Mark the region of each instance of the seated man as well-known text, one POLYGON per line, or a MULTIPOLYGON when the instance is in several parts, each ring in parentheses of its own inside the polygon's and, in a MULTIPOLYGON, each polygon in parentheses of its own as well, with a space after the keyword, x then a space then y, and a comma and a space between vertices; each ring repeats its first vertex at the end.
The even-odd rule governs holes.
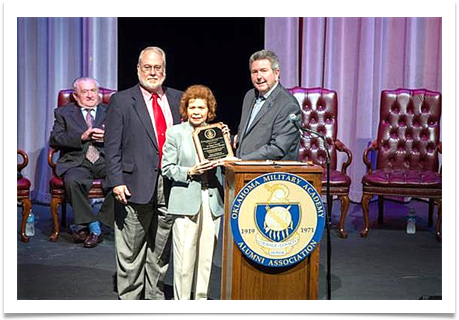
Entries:
POLYGON ((76 243, 84 243, 84 247, 89 248, 96 247, 102 240, 101 227, 99 221, 93 214, 88 196, 94 178, 105 178, 106 173, 103 147, 104 141, 104 125, 106 117, 106 105, 99 104, 99 85, 95 79, 83 77, 74 81, 73 86, 74 90, 73 97, 77 101, 55 109, 55 120, 50 139, 50 146, 60 149, 60 157, 57 162, 56 169, 57 174, 63 178, 67 196, 73 208, 75 225, 72 226, 73 236, 76 243))

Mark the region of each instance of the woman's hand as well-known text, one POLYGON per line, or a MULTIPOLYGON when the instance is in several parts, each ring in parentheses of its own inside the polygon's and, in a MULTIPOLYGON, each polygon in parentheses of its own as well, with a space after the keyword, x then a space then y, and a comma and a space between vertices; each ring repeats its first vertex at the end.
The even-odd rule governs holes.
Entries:
POLYGON ((212 162, 208 160, 205 160, 201 162, 192 167, 188 170, 188 174, 191 176, 196 175, 200 175, 209 170, 210 170, 215 167, 215 162, 212 162))
POLYGON ((229 125, 227 125, 222 122, 219 123, 222 125, 222 130, 223 134, 228 135, 229 138, 230 136, 230 130, 228 126, 229 125))

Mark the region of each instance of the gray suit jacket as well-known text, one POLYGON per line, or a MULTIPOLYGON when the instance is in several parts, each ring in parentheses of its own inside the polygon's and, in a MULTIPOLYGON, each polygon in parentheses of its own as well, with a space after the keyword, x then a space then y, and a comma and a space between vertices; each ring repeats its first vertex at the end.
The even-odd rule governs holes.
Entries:
MULTIPOLYGON (((195 215, 198 213, 202 203, 201 188, 201 176, 193 177, 193 180, 188 180, 187 173, 189 169, 198 163, 198 158, 192 138, 193 128, 188 121, 181 124, 175 125, 167 130, 166 135, 166 141, 163 149, 162 170, 163 175, 172 180, 172 185, 168 207, 169 214, 186 215, 195 215)), ((220 166, 207 172, 210 207, 213 215, 217 217, 223 215, 224 210, 223 199, 223 188, 224 188, 223 175, 220 166)))
POLYGON ((249 118, 256 99, 256 89, 251 89, 245 96, 243 103, 240 125, 239 124, 238 132, 236 156, 244 160, 297 160, 299 151, 300 133, 289 120, 290 114, 300 115, 301 112, 300 107, 295 97, 282 87, 280 82, 267 99, 253 121, 250 127, 246 129, 249 118))
MULTIPOLYGON (((140 87, 137 85, 129 89, 117 93, 112 96, 108 107, 105 134, 106 165, 108 186, 113 187, 126 184, 132 195, 127 201, 140 204, 146 204, 151 200, 156 188, 157 177, 160 172, 159 165, 159 151, 154 129, 140 87)), ((163 87, 171 109, 174 123, 180 123, 179 106, 182 92, 171 88, 163 87)))
MULTIPOLYGON (((60 148, 60 156, 56 165, 56 172, 61 177, 68 169, 81 166, 85 158, 86 152, 90 143, 81 141, 81 136, 88 128, 80 107, 74 103, 70 103, 64 106, 56 108, 54 112, 55 119, 52 131, 50 137, 50 146, 56 148, 60 148)), ((101 129, 106 119, 106 105, 98 104, 97 111, 93 127, 101 129)), ((104 142, 100 143, 92 143, 99 151, 101 157, 104 158, 104 142)))

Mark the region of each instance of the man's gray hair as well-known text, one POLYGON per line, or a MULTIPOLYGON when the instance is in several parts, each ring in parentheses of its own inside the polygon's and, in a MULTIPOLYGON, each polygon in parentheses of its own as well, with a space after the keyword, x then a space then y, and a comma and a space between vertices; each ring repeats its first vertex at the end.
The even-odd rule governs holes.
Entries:
POLYGON ((164 51, 160 48, 155 46, 150 46, 148 47, 147 47, 140 52, 138 60, 138 64, 140 67, 141 61, 141 59, 144 53, 148 51, 153 51, 160 55, 161 55, 162 59, 163 59, 164 69, 166 68, 166 55, 164 51))
POLYGON ((73 86, 73 89, 76 93, 78 84, 81 81, 94 81, 96 85, 97 88, 101 87, 100 86, 97 80, 93 78, 89 77, 82 77, 75 79, 72 86, 73 86))
POLYGON ((254 61, 266 59, 270 61, 272 69, 274 70, 279 69, 279 60, 275 53, 269 50, 267 50, 263 49, 252 54, 249 60, 249 69, 251 69, 252 64, 254 61))

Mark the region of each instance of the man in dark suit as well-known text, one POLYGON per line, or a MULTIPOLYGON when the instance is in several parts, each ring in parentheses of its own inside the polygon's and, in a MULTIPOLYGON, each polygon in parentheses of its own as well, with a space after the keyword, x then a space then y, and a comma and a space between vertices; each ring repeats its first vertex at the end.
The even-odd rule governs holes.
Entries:
POLYGON ((85 248, 92 248, 102 241, 102 237, 100 223, 93 214, 90 202, 87 198, 94 178, 105 178, 104 139, 104 125, 106 117, 106 105, 99 104, 100 100, 97 80, 85 77, 75 80, 73 85, 74 91, 73 96, 76 101, 55 109, 55 119, 50 138, 50 146, 60 149, 61 155, 57 162, 56 170, 58 175, 63 178, 67 196, 73 208, 75 225, 72 226, 73 236, 75 242, 79 243, 83 242, 85 248))
POLYGON ((244 160, 298 160, 300 133, 289 120, 291 114, 300 115, 300 107, 295 97, 282 87, 279 82, 280 70, 278 58, 272 51, 262 50, 251 55, 249 62, 252 82, 255 87, 246 93, 243 103, 241 118, 237 135, 234 142, 236 148, 236 156, 244 160))
POLYGON ((164 279, 169 263, 171 237, 172 217, 167 214, 167 201, 171 182, 160 174, 160 166, 166 129, 171 126, 180 122, 179 108, 182 92, 162 85, 166 76, 166 59, 164 51, 157 47, 147 47, 140 54, 137 67, 139 84, 112 96, 108 109, 105 140, 108 186, 112 188, 116 200, 115 211, 115 239, 117 266, 117 286, 120 299, 164 299, 164 279))

